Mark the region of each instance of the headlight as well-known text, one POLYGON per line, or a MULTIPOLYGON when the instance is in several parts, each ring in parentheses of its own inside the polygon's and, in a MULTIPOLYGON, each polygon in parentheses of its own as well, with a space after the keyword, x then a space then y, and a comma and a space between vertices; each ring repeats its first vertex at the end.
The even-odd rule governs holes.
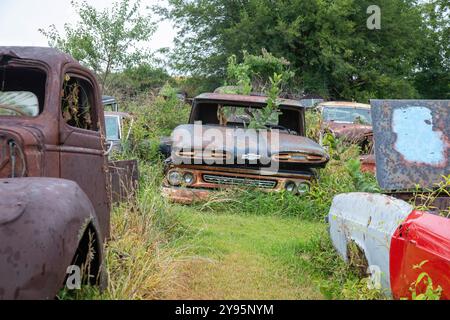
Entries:
POLYGON ((297 189, 297 187, 295 183, 293 182, 287 182, 285 185, 285 187, 286 191, 287 191, 291 193, 296 193, 297 189))
POLYGON ((308 183, 302 182, 304 183, 299 183, 298 187, 298 191, 300 194, 304 194, 309 192, 310 190, 310 185, 308 183))
POLYGON ((176 186, 180 185, 182 182, 183 177, 182 176, 179 172, 175 171, 171 171, 168 175, 168 181, 171 185, 176 186))
POLYGON ((194 177, 192 173, 188 172, 189 173, 185 173, 183 177, 184 183, 188 185, 192 184, 194 181, 194 177))

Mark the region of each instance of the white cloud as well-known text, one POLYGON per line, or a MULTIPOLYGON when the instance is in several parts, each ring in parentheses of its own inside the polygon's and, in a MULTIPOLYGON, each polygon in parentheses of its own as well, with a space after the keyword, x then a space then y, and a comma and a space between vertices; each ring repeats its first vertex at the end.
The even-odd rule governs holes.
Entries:
MULTIPOLYGON (((70 4, 71 0, 0 0, 0 46, 12 45, 25 46, 48 46, 47 40, 37 29, 42 28, 46 29, 49 25, 54 24, 58 30, 62 31, 65 23, 73 24, 77 22, 78 17, 70 4)), ((166 21, 160 23, 156 32, 149 43, 150 48, 154 50, 165 47, 172 47, 174 37, 176 32, 170 22, 166 21)), ((90 0, 89 3, 100 9, 104 8, 110 4, 111 0, 90 0)), ((145 0, 142 6, 166 2, 163 0, 145 0)))

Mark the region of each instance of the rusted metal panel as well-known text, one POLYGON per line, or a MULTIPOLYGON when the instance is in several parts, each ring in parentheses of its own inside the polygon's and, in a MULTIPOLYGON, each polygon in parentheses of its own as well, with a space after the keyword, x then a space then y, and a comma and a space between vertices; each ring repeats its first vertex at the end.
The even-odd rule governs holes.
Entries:
POLYGON ((324 167, 329 160, 329 156, 321 146, 307 137, 281 132, 267 132, 267 135, 257 135, 257 134, 245 136, 245 130, 221 126, 203 125, 187 124, 176 127, 172 134, 172 157, 174 161, 181 160, 177 152, 183 150, 188 150, 219 151, 231 156, 232 160, 236 163, 238 158, 253 150, 259 155, 259 162, 267 164, 271 162, 271 157, 279 153, 296 152, 320 157, 320 161, 316 163, 308 162, 308 166, 313 167, 324 167), (215 134, 206 138, 205 132, 211 132, 215 134), (225 139, 215 139, 215 135, 220 135, 225 139), (200 126, 201 130, 198 130, 200 126))
POLYGON ((450 143, 450 100, 371 100, 372 110, 377 171, 377 178, 380 185, 384 190, 401 190, 414 189, 417 184, 422 188, 430 188, 437 182, 441 180, 442 175, 448 175, 450 171, 449 151, 450 143))
POLYGON ((139 175, 138 164, 137 160, 125 160, 121 161, 115 161, 109 162, 109 178, 111 190, 109 191, 111 192, 110 197, 112 202, 120 202, 129 199, 134 195, 138 186, 139 175))
POLYGON ((373 154, 368 154, 370 155, 364 155, 360 156, 361 170, 363 172, 365 172, 370 173, 375 175, 376 173, 376 167, 375 158, 373 154))
POLYGON ((258 170, 241 169, 237 168, 217 167, 202 165, 183 165, 175 166, 171 165, 166 170, 166 178, 163 183, 163 195, 174 202, 188 204, 197 201, 205 200, 212 190, 229 188, 235 186, 248 186, 258 188, 263 191, 272 192, 284 191, 287 183, 295 183, 296 185, 305 184, 309 185, 314 176, 312 174, 300 173, 281 173, 262 176, 258 170), (173 171, 179 172, 182 177, 187 173, 192 174, 193 179, 191 184, 183 186, 171 186, 167 178, 168 174, 173 171))
POLYGON ((38 98, 40 112, 37 116, 0 115, 0 178, 14 178, 0 180, 0 274, 9 276, 0 279, 0 298, 53 298, 62 285, 67 266, 76 253, 80 234, 87 223, 91 223, 98 237, 99 247, 103 247, 103 240, 109 236, 109 204, 106 172, 107 166, 102 138, 104 117, 100 102, 100 90, 93 74, 69 56, 55 49, 31 47, 0 47, 0 64, 2 81, 9 91, 27 91, 35 93, 38 98), (87 84, 90 107, 94 116, 92 130, 70 127, 62 117, 61 102, 61 91, 66 72, 76 76, 87 84), (11 248, 17 253, 17 262, 12 261, 11 248), (20 281, 14 282, 14 274, 20 281), (15 187, 14 192, 6 186, 15 187), (48 179, 49 177, 69 179, 48 179))
POLYGON ((204 201, 209 198, 211 194, 211 190, 199 189, 178 188, 176 187, 163 187, 162 192, 163 196, 167 198, 171 201, 175 203, 184 204, 191 204, 200 201, 204 201))
MULTIPOLYGON (((15 178, 11 179, 0 179, 0 299, 53 299, 62 286, 66 275, 66 269, 72 262, 82 235, 90 223, 96 230, 100 230, 94 209, 89 199, 77 184, 69 180, 46 178, 15 178)), ((99 244, 95 249, 101 260, 103 254, 102 250, 103 246, 99 244)), ((98 239, 102 238, 102 234, 97 234, 98 239)))
POLYGON ((381 285, 385 290, 390 291, 389 263, 389 257, 391 241, 392 236, 400 223, 410 214, 413 209, 411 205, 401 200, 381 194, 359 193, 348 193, 335 196, 329 213, 330 235, 334 245, 345 261, 348 261, 348 246, 351 241, 355 242, 359 248, 363 251, 371 269, 381 271, 378 274, 381 285))

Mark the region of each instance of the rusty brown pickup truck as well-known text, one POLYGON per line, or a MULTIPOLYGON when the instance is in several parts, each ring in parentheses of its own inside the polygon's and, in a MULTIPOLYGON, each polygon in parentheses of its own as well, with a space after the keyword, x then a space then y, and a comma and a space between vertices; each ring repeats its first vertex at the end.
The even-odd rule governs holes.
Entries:
POLYGON ((90 265, 84 274, 90 283, 100 283, 103 257, 103 244, 110 231, 110 201, 105 142, 104 117, 99 86, 93 74, 69 56, 51 48, 23 47, 0 47, 0 299, 53 299, 64 286, 68 267, 90 265))
POLYGON ((279 100, 279 112, 265 123, 265 129, 251 130, 250 120, 262 112, 267 103, 267 97, 257 96, 214 93, 204 93, 194 99, 188 124, 177 126, 169 139, 165 141, 164 149, 167 155, 163 188, 163 194, 175 202, 186 203, 206 199, 212 190, 234 186, 243 186, 256 188, 268 191, 287 191, 298 195, 309 191, 310 183, 316 176, 316 168, 325 166, 329 157, 322 147, 305 136, 305 109, 299 101, 284 99, 279 100))

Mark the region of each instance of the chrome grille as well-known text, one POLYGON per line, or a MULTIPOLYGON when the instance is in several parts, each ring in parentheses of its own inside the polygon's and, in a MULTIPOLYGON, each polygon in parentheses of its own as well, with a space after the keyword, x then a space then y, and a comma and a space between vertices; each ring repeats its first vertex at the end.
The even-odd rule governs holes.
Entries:
POLYGON ((277 182, 272 180, 266 180, 246 178, 215 175, 203 175, 203 180, 209 183, 229 185, 239 185, 253 187, 272 189, 276 186, 277 182))

